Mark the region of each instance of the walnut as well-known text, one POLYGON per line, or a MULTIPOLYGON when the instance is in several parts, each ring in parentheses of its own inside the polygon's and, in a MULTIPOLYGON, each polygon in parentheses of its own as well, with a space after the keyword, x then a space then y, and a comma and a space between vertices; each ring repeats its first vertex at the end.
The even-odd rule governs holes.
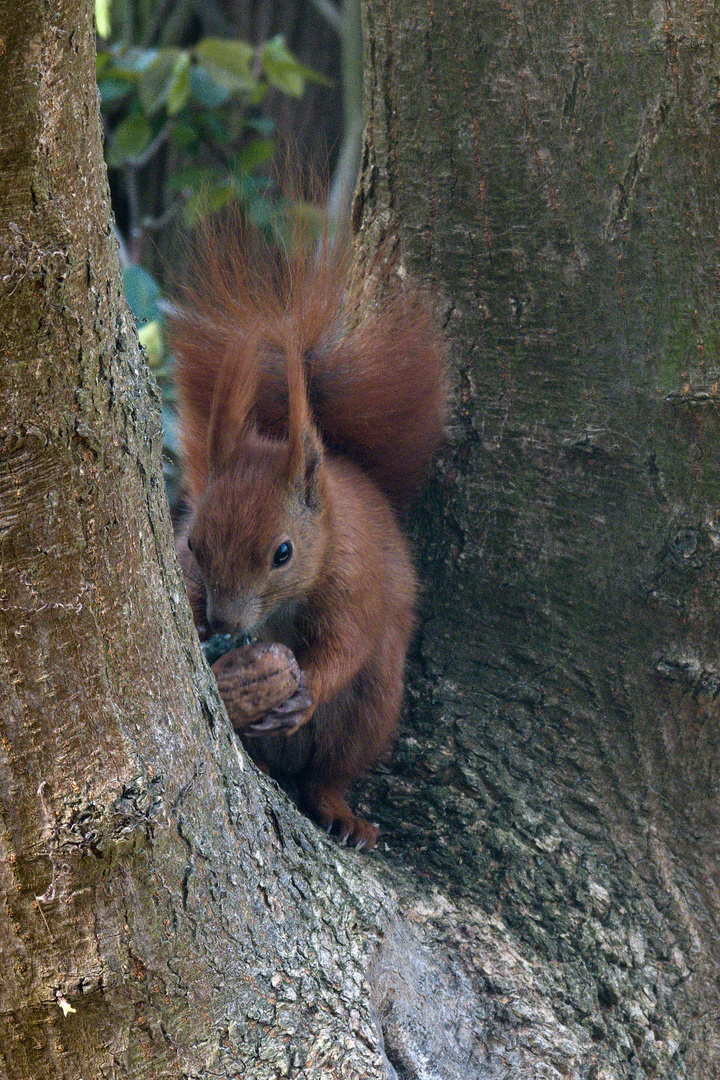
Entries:
POLYGON ((312 699, 307 689, 303 675, 292 652, 283 645, 256 642, 233 649, 222 656, 212 665, 220 693, 234 729, 248 736, 282 732, 289 734, 303 722, 312 699))

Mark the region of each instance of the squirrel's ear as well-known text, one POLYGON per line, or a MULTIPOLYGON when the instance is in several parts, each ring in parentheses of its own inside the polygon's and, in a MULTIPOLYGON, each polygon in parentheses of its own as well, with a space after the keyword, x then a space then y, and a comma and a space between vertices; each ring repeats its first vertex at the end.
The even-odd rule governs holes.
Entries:
POLYGON ((319 438, 312 429, 308 428, 303 431, 300 436, 301 451, 299 465, 295 477, 295 485, 301 500, 312 510, 319 511, 321 504, 321 474, 323 454, 322 445, 319 438))
POLYGON ((247 438, 250 425, 247 416, 233 412, 231 407, 226 407, 218 411, 218 416, 213 415, 209 429, 207 444, 207 455, 210 475, 218 475, 230 466, 239 449, 247 438))
POLYGON ((222 363, 213 396, 207 443, 207 455, 210 472, 217 474, 227 467, 244 441, 251 426, 252 409, 257 393, 258 378, 256 342, 238 337, 233 343, 233 350, 228 349, 222 363))

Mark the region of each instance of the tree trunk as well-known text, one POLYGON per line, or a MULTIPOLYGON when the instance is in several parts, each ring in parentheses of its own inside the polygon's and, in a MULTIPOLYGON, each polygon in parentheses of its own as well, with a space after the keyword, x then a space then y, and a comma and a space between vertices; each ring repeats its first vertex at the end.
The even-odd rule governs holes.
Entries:
MULTIPOLYGON (((483 4, 367 0, 366 147, 356 216, 369 244, 397 228, 410 262, 442 297, 457 364, 450 446, 416 525, 427 559, 424 615, 412 683, 412 717, 398 745, 392 769, 369 780, 365 796, 391 839, 389 857, 426 881, 434 899, 420 910, 444 941, 451 933, 458 963, 476 998, 457 1019, 458 1076, 708 1077, 720 1075, 718 845, 720 464, 718 321, 720 145, 717 126, 717 11, 711 3, 562 4, 527 0, 483 4)), ((402 1027, 408 1001, 393 1000, 397 976, 386 1000, 388 1053, 402 1076, 454 1075, 417 1065, 434 1036, 425 1030, 410 1049, 402 1027)))
POLYGON ((717 501, 717 155, 712 8, 521 3, 436 5, 424 0, 367 1, 368 113, 363 175, 356 210, 362 249, 399 240, 402 256, 436 291, 457 361, 450 443, 415 523, 426 585, 405 726, 392 760, 366 781, 359 808, 382 822, 386 839, 371 857, 344 852, 318 833, 248 761, 231 732, 198 654, 177 570, 160 478, 157 408, 119 291, 96 117, 90 5, 32 0, 3 12, 5 72, 0 84, 0 342, 0 504, 3 703, 0 840, 1 1070, 11 1080, 196 1077, 600 1079, 718 1077, 717 812, 717 501))
POLYGON ((248 762, 228 724, 199 653, 176 562, 160 470, 159 409, 120 289, 97 117, 91 5, 74 1, 30 2, 3 9, 5 67, 0 85, 0 219, 2 223, 0 417, 1 652, 3 680, 0 858, 1 896, 0 1075, 11 1080, 128 1078, 386 1076, 363 975, 393 908, 378 886, 293 808, 248 762))

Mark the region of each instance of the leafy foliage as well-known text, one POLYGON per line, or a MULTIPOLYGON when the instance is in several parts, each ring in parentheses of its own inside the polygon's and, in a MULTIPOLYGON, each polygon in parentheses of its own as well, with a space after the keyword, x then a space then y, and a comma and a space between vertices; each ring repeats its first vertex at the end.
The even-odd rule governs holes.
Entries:
MULTIPOLYGON (((158 234, 177 218, 189 228, 210 212, 221 210, 231 202, 240 206, 253 225, 276 233, 280 219, 272 182, 260 173, 275 151, 273 122, 259 114, 258 107, 272 89, 299 98, 310 80, 327 85, 327 80, 294 58, 280 35, 256 47, 242 40, 208 36, 189 46, 141 47, 133 44, 99 43, 97 73, 106 137, 106 156, 116 207, 126 292, 137 323, 139 336, 162 391, 166 476, 171 502, 175 494, 178 452, 171 372, 172 359, 166 352, 163 336, 163 299, 161 287, 151 270, 158 234)), ((100 36, 110 37, 113 11, 110 0, 96 0, 96 19, 100 36)))
POLYGON ((263 185, 248 185, 247 178, 270 159, 274 150, 272 122, 252 114, 271 88, 293 96, 301 96, 309 80, 326 83, 325 78, 296 60, 279 35, 257 48, 243 41, 207 37, 191 48, 147 48, 111 46, 99 53, 97 74, 106 126, 106 160, 110 169, 145 166, 166 143, 180 151, 188 164, 171 177, 170 190, 181 196, 186 222, 193 223, 208 207, 218 209, 234 198, 239 198, 257 218, 265 215, 263 185))

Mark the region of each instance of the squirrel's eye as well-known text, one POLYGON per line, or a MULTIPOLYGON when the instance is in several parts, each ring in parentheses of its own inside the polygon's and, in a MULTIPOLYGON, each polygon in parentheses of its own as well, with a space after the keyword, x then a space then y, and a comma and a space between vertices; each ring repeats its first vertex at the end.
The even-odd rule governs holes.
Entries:
POLYGON ((188 537, 186 541, 187 547, 190 552, 193 553, 193 546, 191 541, 189 537, 188 537))
POLYGON ((273 566, 278 567, 287 563, 290 559, 293 553, 293 547, 291 541, 283 541, 276 549, 273 556, 273 566))

